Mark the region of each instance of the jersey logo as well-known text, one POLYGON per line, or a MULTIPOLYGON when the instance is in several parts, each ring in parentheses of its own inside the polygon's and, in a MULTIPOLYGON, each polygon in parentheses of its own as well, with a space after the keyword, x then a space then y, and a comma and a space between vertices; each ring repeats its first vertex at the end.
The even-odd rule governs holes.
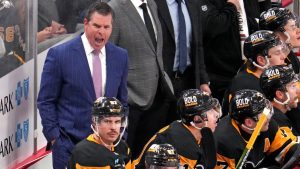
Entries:
POLYGON ((279 129, 281 130, 281 134, 283 137, 287 137, 288 136, 286 131, 283 129, 279 129))
POLYGON ((125 167, 125 162, 121 159, 118 158, 114 160, 114 168, 117 169, 124 169, 125 167))

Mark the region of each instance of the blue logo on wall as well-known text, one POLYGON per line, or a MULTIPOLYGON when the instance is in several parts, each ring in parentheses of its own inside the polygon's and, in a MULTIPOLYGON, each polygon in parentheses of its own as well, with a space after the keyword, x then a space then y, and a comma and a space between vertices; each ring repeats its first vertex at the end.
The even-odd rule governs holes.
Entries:
POLYGON ((29 76, 26 80, 25 78, 23 82, 23 86, 24 96, 25 100, 27 100, 29 92, 29 76))
POLYGON ((29 127, 29 119, 28 119, 24 121, 23 123, 23 127, 24 139, 26 143, 28 139, 29 127))
POLYGON ((21 145, 22 133, 21 124, 19 123, 18 122, 17 127, 16 133, 15 136, 16 134, 15 141, 16 142, 18 149, 21 145))
POLYGON ((16 92, 15 97, 17 105, 18 107, 21 103, 22 93, 22 88, 20 80, 17 84, 16 92))
POLYGON ((23 95, 26 101, 28 99, 29 91, 29 77, 23 80, 23 85, 20 80, 17 84, 15 97, 17 105, 18 106, 20 105, 22 101, 22 99, 23 95))
POLYGON ((16 127, 15 141, 17 146, 18 149, 21 145, 21 142, 23 138, 26 143, 28 141, 29 129, 29 119, 28 119, 24 121, 23 122, 23 128, 20 127, 22 127, 22 123, 18 123, 16 127))

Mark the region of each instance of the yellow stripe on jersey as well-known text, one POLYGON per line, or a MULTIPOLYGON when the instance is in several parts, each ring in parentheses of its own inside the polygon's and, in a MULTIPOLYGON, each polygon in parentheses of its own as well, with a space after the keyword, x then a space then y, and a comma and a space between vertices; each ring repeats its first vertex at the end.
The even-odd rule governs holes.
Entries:
POLYGON ((233 159, 228 158, 217 153, 217 163, 214 169, 229 169, 227 168, 234 169, 235 167, 235 160, 233 159))
POLYGON ((270 144, 271 146, 269 138, 265 138, 264 151, 265 154, 270 148, 270 144))
POLYGON ((194 169, 197 163, 197 160, 192 160, 180 155, 179 154, 180 164, 182 166, 187 164, 188 165, 188 169, 194 169))
POLYGON ((81 164, 76 163, 76 169, 111 169, 111 167, 110 166, 98 167, 84 166, 79 165, 81 164))
POLYGON ((254 74, 256 73, 247 68, 246 71, 247 73, 251 74, 259 79, 261 77, 259 76, 256 74, 254 74))
POLYGON ((125 169, 131 169, 132 168, 132 164, 130 159, 125 166, 125 169))
POLYGON ((21 56, 20 56, 15 52, 13 52, 13 54, 17 59, 17 60, 23 64, 25 63, 25 62, 21 56))

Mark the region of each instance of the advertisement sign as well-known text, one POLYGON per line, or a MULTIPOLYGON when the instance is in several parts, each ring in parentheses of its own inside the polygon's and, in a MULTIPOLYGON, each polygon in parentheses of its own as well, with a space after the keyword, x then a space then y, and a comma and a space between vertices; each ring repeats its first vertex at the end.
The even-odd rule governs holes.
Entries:
POLYGON ((33 59, 0 79, 0 137, 0 164, 1 168, 9 168, 15 164, 23 160, 27 157, 33 154, 33 149, 34 145, 33 140, 33 114, 34 110, 33 87, 33 82, 34 78, 33 73, 33 59))

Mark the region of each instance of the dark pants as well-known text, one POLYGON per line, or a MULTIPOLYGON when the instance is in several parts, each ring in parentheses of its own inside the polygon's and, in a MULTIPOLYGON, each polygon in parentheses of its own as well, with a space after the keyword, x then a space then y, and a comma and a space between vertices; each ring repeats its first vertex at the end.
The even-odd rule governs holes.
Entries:
POLYGON ((225 91, 229 88, 229 87, 233 78, 234 77, 228 77, 212 74, 209 73, 210 82, 210 87, 212 94, 213 97, 218 99, 221 104, 224 96, 225 91))
POLYGON ((145 145, 152 136, 163 127, 167 125, 166 121, 167 113, 169 109, 170 103, 168 97, 167 99, 159 88, 158 90, 153 103, 151 107, 147 110, 142 110, 138 107, 130 106, 129 112, 128 137, 127 142, 132 152, 132 158, 134 159, 138 157, 142 150, 145 145))
POLYGON ((53 169, 65 169, 69 161, 69 159, 71 155, 72 154, 68 152, 65 148, 65 147, 62 146, 62 147, 55 149, 57 150, 52 150, 52 157, 53 169))
POLYGON ((216 97, 222 105, 222 117, 226 116, 228 114, 229 106, 228 94, 229 94, 227 90, 228 90, 231 84, 231 82, 233 78, 213 74, 209 74, 211 85, 210 83, 210 87, 212 94, 212 95, 215 99, 216 97), (226 99, 223 98, 226 97, 226 99))
POLYGON ((54 144, 52 147, 52 157, 53 169, 65 169, 70 159, 72 149, 73 149, 75 144, 70 140, 70 138, 61 132, 60 136, 56 139, 54 144))

